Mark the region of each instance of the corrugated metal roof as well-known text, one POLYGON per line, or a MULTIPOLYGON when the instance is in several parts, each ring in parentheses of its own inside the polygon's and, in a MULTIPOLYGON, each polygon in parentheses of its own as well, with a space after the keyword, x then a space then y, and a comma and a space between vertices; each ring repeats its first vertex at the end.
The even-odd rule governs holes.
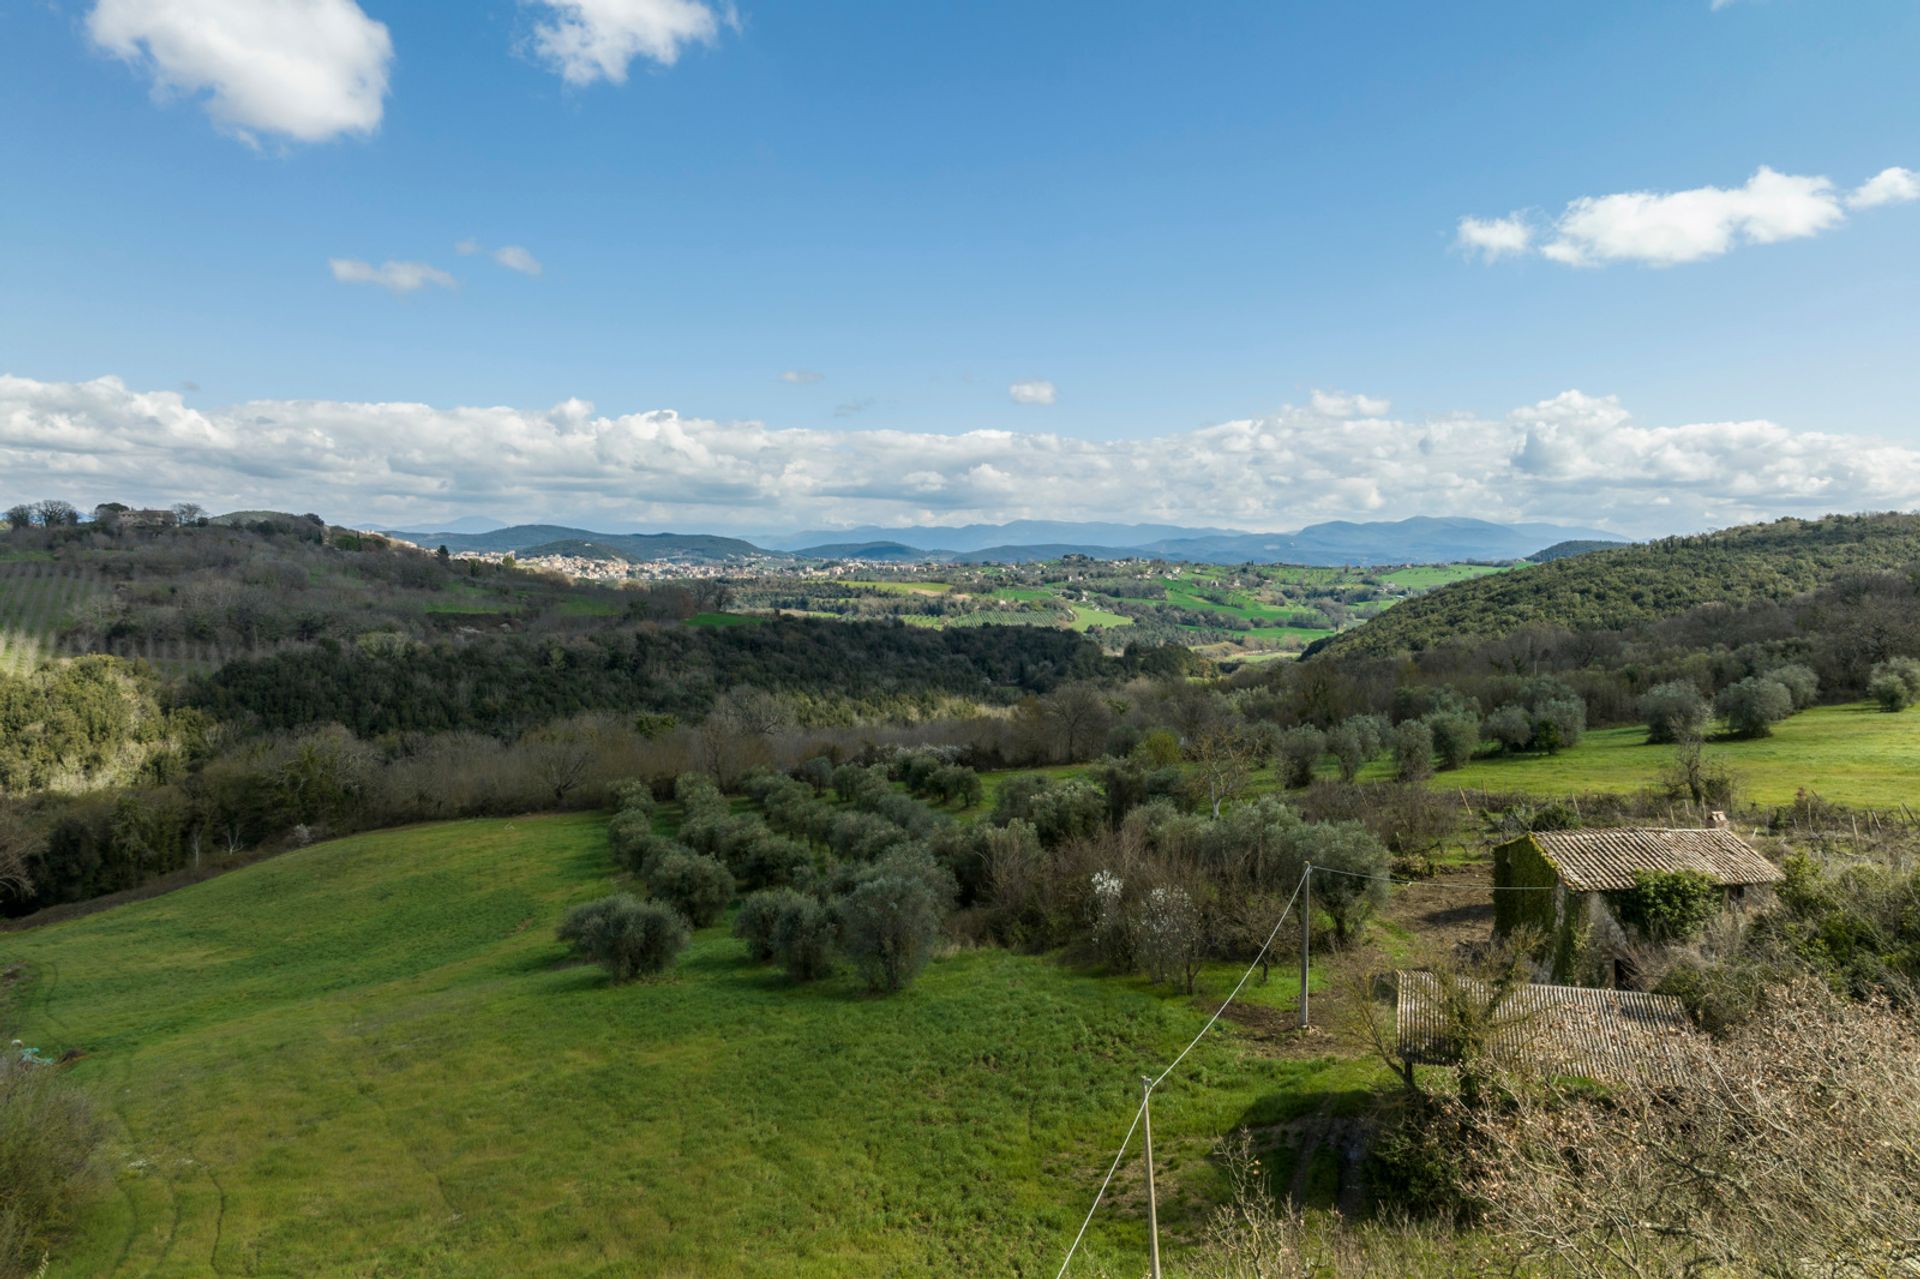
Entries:
MULTIPOLYGON (((1649 993, 1534 984, 1519 989, 1494 1015, 1488 1051, 1501 1064, 1556 1074, 1615 1080, 1636 1079, 1660 1083, 1677 1082, 1682 1075, 1681 1050, 1693 1031, 1683 1006, 1677 998, 1649 993)), ((1430 972, 1397 972, 1398 1054, 1409 1062, 1452 1065, 1456 1057, 1441 996, 1442 986, 1430 972)), ((1460 979, 1460 988, 1468 998, 1490 999, 1487 985, 1473 979, 1460 979)))
POLYGON ((1534 833, 1532 837, 1568 887, 1577 891, 1619 891, 1634 887, 1634 871, 1695 871, 1724 886, 1773 883, 1784 877, 1780 870, 1728 829, 1590 829, 1534 833))

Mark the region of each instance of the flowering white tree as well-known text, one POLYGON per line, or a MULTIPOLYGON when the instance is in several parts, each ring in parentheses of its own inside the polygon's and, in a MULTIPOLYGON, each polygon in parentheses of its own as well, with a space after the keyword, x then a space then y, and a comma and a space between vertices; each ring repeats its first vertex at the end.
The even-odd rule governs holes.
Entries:
POLYGON ((1178 985, 1185 993, 1192 994, 1202 959, 1203 920, 1199 908, 1187 890, 1176 886, 1153 887, 1144 897, 1134 920, 1133 942, 1136 955, 1152 979, 1178 985))

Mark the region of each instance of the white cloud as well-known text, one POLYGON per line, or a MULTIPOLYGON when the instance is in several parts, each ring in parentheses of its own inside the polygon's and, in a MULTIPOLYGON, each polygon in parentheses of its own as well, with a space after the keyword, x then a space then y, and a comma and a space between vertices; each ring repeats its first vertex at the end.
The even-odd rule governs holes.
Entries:
POLYGON ((377 267, 363 260, 335 258, 329 260, 329 267, 334 280, 345 283, 377 284, 398 296, 409 294, 429 285, 450 289, 457 286, 457 281, 447 272, 423 262, 389 260, 377 267))
POLYGON ((1357 394, 1351 395, 1338 392, 1327 392, 1316 389, 1311 393, 1311 405, 1314 411, 1326 417, 1344 419, 1359 416, 1372 418, 1382 416, 1391 410, 1390 400, 1357 394))
POLYGON ((500 266, 531 277, 539 277, 544 271, 543 265, 530 251, 520 245, 506 245, 490 250, 478 239, 468 238, 459 241, 454 245, 456 252, 464 256, 472 256, 484 253, 500 266))
POLYGON ((698 0, 533 0, 551 15, 533 28, 533 52, 570 84, 585 86, 602 79, 624 84, 632 61, 641 56, 666 67, 675 63, 686 44, 715 42, 722 24, 735 25, 731 9, 720 12, 698 0))
POLYGON ((1847 195, 1846 202, 1849 208, 1862 209, 1920 200, 1920 174, 1911 169, 1896 166, 1885 169, 1847 195))
POLYGON ((218 126, 250 142, 265 134, 311 143, 350 133, 371 134, 381 121, 393 48, 386 26, 372 19, 352 0, 99 0, 86 19, 90 37, 102 49, 151 73, 156 97, 205 95, 204 108, 218 126))
POLYGON ((522 246, 508 245, 494 250, 491 256, 495 262, 503 267, 525 275, 536 277, 542 274, 543 266, 533 254, 522 246))
POLYGON ((1742 244, 1765 244, 1814 236, 1845 223, 1847 210, 1920 199, 1920 173, 1892 167, 1844 195, 1826 177, 1783 174, 1763 165, 1740 188, 1703 187, 1675 192, 1632 192, 1574 199, 1546 230, 1544 239, 1522 214, 1496 219, 1461 218, 1455 244, 1488 260, 1531 252, 1566 265, 1589 268, 1627 261, 1663 267, 1719 256, 1742 244))
POLYGON ((1456 245, 1464 251, 1478 254, 1486 261, 1493 261, 1507 255, 1524 253, 1531 247, 1532 229, 1519 213, 1504 218, 1490 219, 1462 217, 1457 226, 1456 245))
POLYGON ((1009 396, 1016 403, 1028 405, 1051 405, 1057 402, 1058 394, 1055 384, 1047 380, 1036 379, 1014 382, 1009 388, 1009 396))
POLYGON ((1334 517, 1395 518, 1417 513, 1580 521, 1639 535, 1797 514, 1920 506, 1920 449, 1866 437, 1793 431, 1767 420, 1642 425, 1615 398, 1570 391, 1496 417, 1450 415, 1421 420, 1334 417, 1310 406, 1158 437, 1103 440, 995 429, 946 434, 870 429, 788 429, 685 417, 669 409, 610 416, 577 399, 544 410, 274 399, 196 410, 178 392, 133 390, 114 377, 69 384, 0 376, 0 500, 62 495, 86 508, 108 498, 144 504, 190 499, 223 509, 274 507, 384 523, 498 511, 565 515, 602 524, 746 530, 776 526, 1115 518, 1277 529, 1334 517))
POLYGON ((1739 243, 1762 244, 1812 236, 1841 223, 1845 216, 1831 182, 1823 177, 1786 175, 1762 166, 1742 188, 1705 187, 1666 194, 1639 192, 1575 199, 1555 224, 1556 238, 1540 250, 1549 258, 1574 266, 1633 260, 1662 267, 1720 255, 1739 243))
POLYGON ((814 370, 806 369, 788 369, 779 374, 780 381, 796 385, 807 385, 821 382, 824 378, 824 374, 814 370))

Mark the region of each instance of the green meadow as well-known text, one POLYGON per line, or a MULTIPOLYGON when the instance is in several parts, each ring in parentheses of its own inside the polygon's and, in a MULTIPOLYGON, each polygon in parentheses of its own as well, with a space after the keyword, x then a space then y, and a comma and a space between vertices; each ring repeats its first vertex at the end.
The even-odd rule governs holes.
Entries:
MULTIPOLYGON (((1787 804, 1804 788, 1834 802, 1866 807, 1920 806, 1920 711, 1889 715, 1865 703, 1811 708, 1775 725, 1771 738, 1712 741, 1705 747, 1709 757, 1724 762, 1736 775, 1740 800, 1767 805, 1787 804)), ((1645 728, 1635 726, 1590 731, 1576 748, 1553 755, 1488 756, 1434 779, 1437 786, 1561 795, 1590 791, 1629 792, 1656 784, 1673 757, 1673 747, 1646 744, 1645 728)), ((1375 764, 1373 770, 1384 776, 1385 764, 1375 764)))
MULTIPOLYGON (((1200 1000, 989 948, 942 956, 903 994, 873 998, 846 976, 803 988, 748 962, 722 928, 698 933, 672 978, 615 988, 596 969, 566 964, 551 932, 567 904, 608 892, 611 867, 599 816, 559 815, 415 827, 324 843, 159 898, 0 938, 0 968, 25 967, 5 1014, 11 1031, 50 1052, 82 1051, 71 1078, 95 1098, 110 1128, 102 1179, 50 1276, 776 1276, 1053 1274, 1136 1103, 1138 1075, 1168 1060, 1200 1027, 1232 975, 1210 969, 1200 1000)), ((1224 1021, 1155 1098, 1155 1145, 1163 1166, 1163 1231, 1189 1236, 1220 1188, 1208 1151, 1228 1130, 1356 1104, 1387 1077, 1367 1059, 1270 1058, 1224 1021)), ((1075 1274, 1138 1272, 1144 1237, 1129 1179, 1120 1208, 1098 1218, 1075 1274)), ((1287 982, 1278 976, 1256 1001, 1284 1005, 1287 982)))

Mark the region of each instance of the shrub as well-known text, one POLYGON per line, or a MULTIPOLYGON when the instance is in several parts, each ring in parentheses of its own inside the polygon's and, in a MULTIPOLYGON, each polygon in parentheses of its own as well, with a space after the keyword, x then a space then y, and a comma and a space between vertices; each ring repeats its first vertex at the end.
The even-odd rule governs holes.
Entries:
POLYGON ((1794 709, 1792 695, 1786 686, 1765 677, 1749 677, 1722 690, 1716 698, 1715 706, 1733 735, 1745 738, 1759 738, 1771 736, 1773 724, 1788 717, 1794 709))
POLYGON ((1427 720, 1439 758, 1439 769, 1444 770, 1457 769, 1470 762, 1480 743, 1480 729, 1478 716, 1467 712, 1446 712, 1430 716, 1427 720))
POLYGON ((783 903, 772 924, 772 951, 790 979, 799 982, 811 981, 827 975, 832 969, 837 930, 834 914, 815 898, 797 893, 783 903))
POLYGON ((1900 657, 1878 663, 1872 669, 1869 680, 1868 694, 1887 712, 1899 712, 1920 701, 1920 662, 1912 658, 1900 657))
POLYGON ((1433 774, 1434 740, 1432 730, 1426 722, 1408 719, 1394 729, 1392 743, 1398 779, 1405 781, 1421 781, 1433 774))
POLYGON ((1638 705, 1639 713, 1648 725, 1647 742, 1655 744, 1670 743, 1701 736, 1712 709, 1692 681, 1676 680, 1656 685, 1640 698, 1638 705))
POLYGON ((775 888, 752 893, 744 899, 733 921, 732 935, 746 943, 749 957, 756 962, 769 962, 778 952, 776 930, 780 915, 794 903, 812 900, 789 888, 775 888))
POLYGON ((1642 869, 1633 872, 1634 888, 1611 894, 1615 913, 1622 923, 1639 930, 1652 939, 1663 941, 1683 940, 1691 936, 1719 911, 1722 903, 1722 890, 1705 875, 1692 871, 1651 871, 1642 869))
POLYGON ((576 955, 604 967, 614 982, 624 982, 643 975, 656 975, 669 967, 688 941, 687 924, 675 910, 659 901, 641 901, 627 894, 621 894, 572 907, 558 929, 558 939, 568 943, 576 955))
POLYGON ((29 1275, 45 1255, 90 1176, 101 1132, 88 1101, 54 1067, 23 1062, 17 1053, 0 1045, 0 1275, 29 1275))
POLYGON ((1311 726, 1298 726, 1286 730, 1280 734, 1277 742, 1278 766, 1283 784, 1290 788, 1303 787, 1311 783, 1315 769, 1327 750, 1328 738, 1326 734, 1311 726))
POLYGON ((734 877, 723 864, 712 857, 684 853, 663 857, 656 862, 647 878, 650 887, 663 900, 673 905, 696 928, 709 926, 718 920, 733 896, 735 889, 734 877))
POLYGON ((842 948, 874 991, 896 991, 906 986, 927 962, 944 921, 945 907, 925 878, 901 866, 888 863, 862 880, 837 902, 836 915, 840 927, 842 948))

